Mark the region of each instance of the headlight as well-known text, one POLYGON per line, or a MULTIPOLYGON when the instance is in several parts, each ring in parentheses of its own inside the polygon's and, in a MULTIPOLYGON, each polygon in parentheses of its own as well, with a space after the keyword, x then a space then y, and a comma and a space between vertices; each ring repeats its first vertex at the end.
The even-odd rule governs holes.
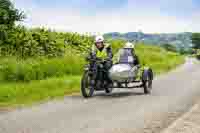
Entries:
POLYGON ((89 65, 85 65, 84 70, 89 70, 90 66, 89 65))
POLYGON ((83 69, 86 70, 86 71, 90 69, 87 67, 83 69))

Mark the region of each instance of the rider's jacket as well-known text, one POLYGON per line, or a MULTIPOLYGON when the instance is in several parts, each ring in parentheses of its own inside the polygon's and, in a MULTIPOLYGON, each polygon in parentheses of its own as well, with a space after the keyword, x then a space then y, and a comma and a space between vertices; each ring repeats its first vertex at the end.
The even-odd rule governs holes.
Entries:
POLYGON ((109 59, 111 60, 113 56, 112 51, 112 50, 109 44, 105 44, 104 48, 101 50, 100 50, 94 45, 92 46, 92 50, 93 56, 94 54, 97 58, 104 59, 110 58, 109 59))

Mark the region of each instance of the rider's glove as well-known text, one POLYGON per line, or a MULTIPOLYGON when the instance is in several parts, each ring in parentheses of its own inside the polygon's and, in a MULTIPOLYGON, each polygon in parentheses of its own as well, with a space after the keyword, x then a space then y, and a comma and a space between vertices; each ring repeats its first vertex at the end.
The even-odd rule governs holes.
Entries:
POLYGON ((109 58, 106 58, 105 62, 106 61, 111 62, 113 60, 109 58))

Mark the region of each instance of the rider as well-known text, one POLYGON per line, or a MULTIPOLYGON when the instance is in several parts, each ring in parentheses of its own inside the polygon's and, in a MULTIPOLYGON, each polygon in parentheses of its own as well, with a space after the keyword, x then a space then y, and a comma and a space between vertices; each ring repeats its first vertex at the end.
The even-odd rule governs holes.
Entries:
POLYGON ((105 43, 104 38, 103 36, 96 36, 95 40, 95 44, 92 47, 92 55, 93 57, 97 57, 99 59, 105 60, 104 67, 104 68, 107 72, 105 75, 106 79, 106 81, 109 81, 105 84, 109 83, 108 84, 112 83, 111 79, 109 77, 108 70, 109 72, 109 70, 112 66, 112 56, 113 58, 112 50, 110 45, 105 43))

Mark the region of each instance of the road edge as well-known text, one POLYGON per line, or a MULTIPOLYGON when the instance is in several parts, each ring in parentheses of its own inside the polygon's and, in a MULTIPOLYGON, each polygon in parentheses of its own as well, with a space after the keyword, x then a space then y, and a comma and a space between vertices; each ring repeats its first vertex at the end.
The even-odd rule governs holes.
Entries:
POLYGON ((194 122, 195 121, 190 118, 194 118, 199 119, 198 117, 199 117, 200 117, 200 111, 198 114, 196 113, 195 112, 199 111, 200 107, 200 105, 196 103, 195 105, 194 105, 185 113, 176 120, 166 128, 159 133, 163 133, 188 133, 188 130, 192 131, 196 129, 197 130, 199 131, 195 132, 192 133, 198 133, 200 131, 200 127, 194 122), (197 117, 194 117, 194 115, 198 115, 199 116, 197 117))

